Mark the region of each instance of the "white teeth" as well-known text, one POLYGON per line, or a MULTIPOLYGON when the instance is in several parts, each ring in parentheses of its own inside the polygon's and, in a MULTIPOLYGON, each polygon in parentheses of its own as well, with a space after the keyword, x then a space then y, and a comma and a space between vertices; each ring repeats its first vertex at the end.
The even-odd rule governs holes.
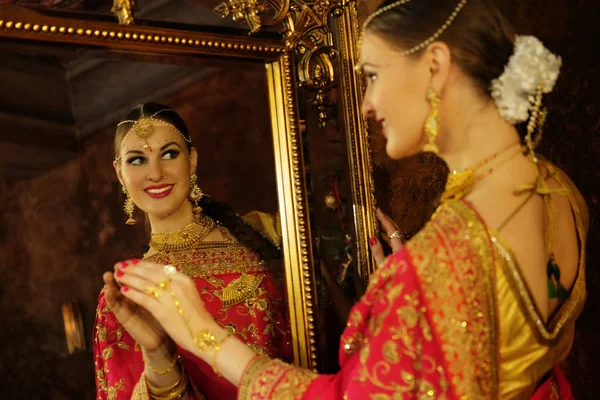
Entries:
POLYGON ((154 194, 159 194, 167 191, 171 189, 172 187, 172 185, 157 189, 147 189, 147 192, 154 194))

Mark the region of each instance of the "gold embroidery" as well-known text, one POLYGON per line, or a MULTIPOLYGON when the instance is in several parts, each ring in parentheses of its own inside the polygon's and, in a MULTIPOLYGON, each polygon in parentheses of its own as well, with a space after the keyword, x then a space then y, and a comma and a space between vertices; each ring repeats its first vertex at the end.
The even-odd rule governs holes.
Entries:
POLYGON ((255 296, 255 292, 261 285, 266 269, 264 263, 257 254, 249 250, 238 243, 218 242, 200 243, 197 249, 155 254, 146 258, 147 260, 163 264, 172 264, 180 268, 182 272, 191 277, 204 279, 220 291, 214 293, 222 300, 223 306, 226 309, 250 299, 255 296), (242 275, 227 284, 216 276, 222 275, 235 274, 236 272, 242 275))
POLYGON ((318 374, 305 369, 295 367, 279 360, 274 360, 264 357, 258 357, 249 365, 243 375, 239 389, 238 400, 255 399, 289 400, 300 399, 313 380, 317 378, 318 374))
MULTIPOLYGON (((421 352, 422 340, 417 333, 415 337, 415 328, 419 327, 431 331, 426 317, 424 313, 425 309, 420 306, 418 293, 404 293, 404 285, 398 284, 390 278, 382 287, 374 285, 370 290, 376 293, 378 297, 371 312, 373 321, 375 315, 387 317, 395 306, 397 298, 402 295, 407 304, 395 310, 399 323, 390 325, 388 320, 386 328, 392 335, 391 340, 386 340, 378 353, 366 342, 360 352, 360 359, 361 367, 354 381, 364 384, 368 382, 376 388, 386 392, 376 392, 370 387, 370 399, 387 399, 391 400, 403 398, 404 394, 414 394, 417 399, 432 398, 436 395, 433 384, 422 377, 418 379, 407 370, 402 369, 398 371, 398 365, 406 356, 411 359, 410 363, 415 371, 422 371, 424 367, 421 352), (374 362, 367 367, 369 359, 374 362)), ((382 331, 383 319, 376 317, 376 323, 368 323, 368 336, 372 343, 382 331)), ((406 271, 404 261, 398 263, 393 262, 387 267, 391 270, 406 271)), ((443 378, 443 370, 441 366, 436 365, 433 359, 428 359, 426 365, 430 369, 440 371, 443 378)), ((425 335, 425 340, 431 340, 431 335, 425 335)), ((385 276, 393 276, 390 270, 385 276)), ((444 398, 443 393, 436 398, 444 398)))
POLYGON ((458 397, 466 396, 473 398, 496 398, 498 389, 497 326, 495 303, 494 259, 489 237, 485 227, 472 210, 462 202, 453 202, 439 208, 435 216, 426 227, 407 243, 407 249, 420 277, 430 316, 435 323, 434 327, 440 338, 448 369, 452 377, 452 384, 458 397), (475 351, 464 351, 471 348, 475 351))
POLYGON ((145 260, 161 264, 169 262, 180 268, 182 272, 191 277, 206 279, 212 276, 215 276, 266 270, 264 263, 257 254, 247 249, 238 243, 214 242, 202 243, 196 248, 192 250, 180 251, 172 251, 167 254, 157 253, 145 258, 145 260), (241 256, 237 256, 241 249, 241 256))
POLYGON ((135 386, 132 393, 131 400, 150 400, 150 398, 147 387, 146 382, 145 375, 143 372, 142 374, 135 386))

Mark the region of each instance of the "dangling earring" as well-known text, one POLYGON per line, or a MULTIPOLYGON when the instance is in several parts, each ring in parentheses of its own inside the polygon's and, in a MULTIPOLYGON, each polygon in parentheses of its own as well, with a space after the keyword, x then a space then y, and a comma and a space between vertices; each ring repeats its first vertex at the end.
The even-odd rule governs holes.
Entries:
POLYGON ((128 218, 126 222, 127 225, 135 225, 137 221, 133 218, 133 214, 135 209, 135 204, 131 198, 125 186, 123 186, 122 189, 123 193, 126 195, 126 199, 124 205, 124 211, 128 218))
POLYGON ((439 122, 438 117, 438 106, 441 99, 431 87, 428 91, 427 99, 428 99, 431 105, 431 110, 427 118, 426 123, 424 129, 428 137, 428 143, 424 146, 423 151, 426 152, 430 152, 435 154, 439 154, 439 149, 436 143, 435 144, 438 133, 439 122))
POLYGON ((189 200, 194 204, 193 213, 196 215, 202 212, 202 208, 198 204, 204 195, 202 191, 198 186, 196 182, 197 182, 197 177, 196 173, 193 173, 190 178, 190 187, 189 200))

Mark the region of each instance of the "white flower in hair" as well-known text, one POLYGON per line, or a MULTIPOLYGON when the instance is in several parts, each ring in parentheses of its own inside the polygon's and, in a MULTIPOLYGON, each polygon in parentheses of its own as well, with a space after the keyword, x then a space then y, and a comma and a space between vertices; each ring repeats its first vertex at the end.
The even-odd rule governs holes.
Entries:
POLYGON ((540 85, 544 94, 552 91, 558 77, 562 63, 561 58, 550 52, 535 36, 516 36, 514 52, 500 77, 492 81, 491 92, 502 117, 512 125, 527 120, 535 99, 535 95, 540 85))

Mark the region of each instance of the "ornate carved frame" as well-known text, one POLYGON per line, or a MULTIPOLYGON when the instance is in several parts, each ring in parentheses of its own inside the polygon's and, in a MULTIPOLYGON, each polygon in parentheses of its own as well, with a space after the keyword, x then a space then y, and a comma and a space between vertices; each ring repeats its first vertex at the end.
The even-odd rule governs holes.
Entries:
POLYGON ((216 34, 146 26, 126 25, 101 21, 75 19, 65 16, 49 16, 17 6, 0 5, 0 40, 11 40, 76 44, 92 48, 100 48, 142 54, 163 54, 187 56, 213 56, 223 60, 251 60, 264 63, 268 83, 269 103, 272 119, 273 139, 282 230, 282 239, 291 324, 294 346, 295 361, 298 365, 316 369, 315 308, 311 240, 300 133, 298 127, 296 82, 293 55, 282 41, 247 36, 216 34))
POLYGON ((375 192, 373 184, 371 154, 368 136, 367 124, 360 111, 364 89, 364 84, 354 69, 358 59, 357 45, 360 32, 357 4, 357 0, 226 0, 215 9, 224 16, 231 16, 235 21, 248 24, 252 32, 257 32, 263 27, 273 26, 282 23, 286 50, 294 52, 297 60, 298 80, 299 85, 315 93, 311 103, 318 111, 323 126, 329 110, 333 103, 329 96, 332 88, 339 82, 341 89, 339 99, 347 135, 349 170, 353 195, 354 221, 357 251, 357 261, 363 276, 367 277, 376 267, 369 251, 368 238, 377 234, 377 224, 375 214, 375 192), (336 80, 334 67, 332 62, 333 58, 339 58, 340 76, 336 80), (337 43, 334 43, 334 33, 331 26, 337 31, 337 43), (334 17, 330 24, 329 17, 334 17))

